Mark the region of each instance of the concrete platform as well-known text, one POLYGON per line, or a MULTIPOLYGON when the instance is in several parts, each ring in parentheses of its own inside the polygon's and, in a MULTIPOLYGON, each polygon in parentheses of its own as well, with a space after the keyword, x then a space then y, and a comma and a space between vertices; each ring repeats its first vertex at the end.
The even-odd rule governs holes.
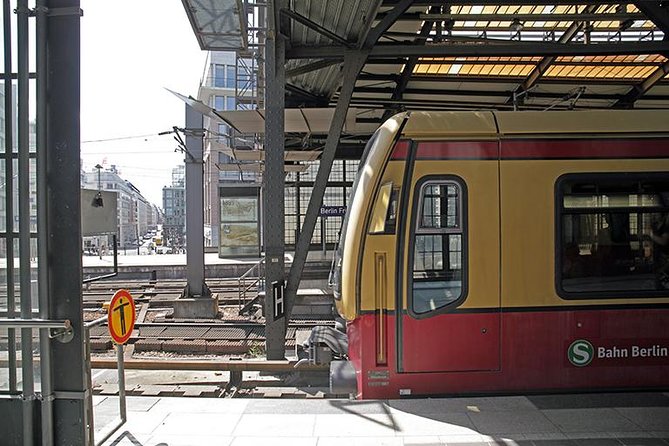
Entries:
MULTIPOLYGON (((108 446, 169 445, 191 445, 354 446, 365 445, 412 446, 426 445, 482 446, 505 445, 530 446, 669 446, 669 393, 622 393, 607 394, 564 395, 357 401, 341 400, 161 398, 149 397, 128 397, 128 422, 104 444, 108 446)), ((118 401, 112 397, 95 397, 96 431, 117 413, 118 401)))
MULTIPOLYGON (((118 255, 118 279, 140 280, 149 278, 154 271, 158 279, 186 279, 186 254, 140 255, 131 252, 127 255, 118 255)), ((217 253, 205 253, 205 278, 225 278, 238 277, 246 273, 259 259, 229 258, 219 258, 217 253)), ((303 275, 303 280, 327 278, 331 263, 331 253, 324 255, 320 252, 309 252, 303 275)), ((97 256, 82 256, 84 278, 113 273, 114 260, 112 255, 106 255, 101 258, 97 256)), ((293 259, 293 253, 286 253, 285 258, 286 270, 288 271, 293 259)), ((0 268, 2 265, 2 259, 0 259, 0 268)))

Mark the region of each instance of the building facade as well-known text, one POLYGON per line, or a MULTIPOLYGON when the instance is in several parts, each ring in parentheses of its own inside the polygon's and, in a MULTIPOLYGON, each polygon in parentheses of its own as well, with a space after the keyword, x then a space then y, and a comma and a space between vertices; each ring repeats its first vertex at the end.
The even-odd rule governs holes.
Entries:
MULTIPOLYGON (((204 145, 204 234, 206 247, 220 247, 221 219, 221 188, 237 187, 241 184, 253 187, 259 187, 259 177, 256 172, 244 171, 234 159, 224 152, 224 149, 232 147, 245 148, 253 148, 253 143, 236 135, 228 125, 205 117, 204 124, 206 131, 204 145)), ((217 110, 253 109, 257 95, 256 77, 257 71, 253 65, 252 59, 239 59, 234 52, 210 52, 205 75, 198 94, 199 100, 217 110)))
POLYGON ((110 191, 117 193, 117 223, 118 227, 117 240, 119 247, 124 248, 136 247, 141 242, 142 236, 150 230, 158 229, 160 210, 153 204, 149 202, 133 184, 122 178, 115 165, 112 165, 108 168, 97 168, 93 167, 90 171, 84 172, 84 182, 81 186, 87 189, 110 191))
POLYGON ((186 246, 185 233, 186 214, 185 201, 185 165, 180 165, 173 169, 172 174, 172 185, 163 187, 163 193, 162 191, 164 218, 162 226, 163 230, 163 236, 167 245, 179 248, 186 246))

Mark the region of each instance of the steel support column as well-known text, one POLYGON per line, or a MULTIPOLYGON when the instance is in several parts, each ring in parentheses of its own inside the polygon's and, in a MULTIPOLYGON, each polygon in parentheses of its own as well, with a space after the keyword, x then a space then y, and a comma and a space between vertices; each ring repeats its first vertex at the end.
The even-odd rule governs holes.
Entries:
POLYGON ((286 308, 286 318, 289 319, 292 311, 311 240, 331 169, 339 142, 357 77, 367 58, 368 50, 349 51, 345 54, 342 85, 326 142, 320 161, 319 168, 314 184, 305 219, 296 245, 295 254, 291 267, 285 294, 286 308))
POLYGON ((185 104, 185 120, 186 124, 185 135, 186 150, 185 167, 185 188, 187 260, 187 288, 189 297, 200 297, 205 294, 204 275, 204 235, 203 202, 203 115, 189 106, 185 104))
MULTIPOLYGON (((14 210, 13 163, 6 161, 12 159, 14 135, 13 122, 11 118, 13 112, 12 87, 12 46, 11 15, 10 0, 3 0, 4 66, 4 109, 5 117, 4 121, 5 141, 5 170, 4 174, 5 200, 6 264, 6 285, 8 317, 12 319, 16 316, 14 274, 14 210)), ((16 329, 8 329, 8 333, 9 389, 13 394, 17 389, 17 382, 16 365, 17 361, 16 346, 16 329)))
MULTIPOLYGON (((284 254, 285 250, 284 239, 284 187, 285 183, 284 164, 284 137, 285 79, 285 41, 278 31, 277 20, 274 8, 268 8, 268 32, 266 41, 265 68, 266 80, 265 111, 265 170, 263 176, 263 240, 265 252, 265 305, 266 327, 266 356, 268 360, 284 359, 285 353, 285 335, 288 318, 284 314, 284 309, 277 306, 280 302, 275 302, 273 296, 273 283, 283 281, 285 276, 284 254)), ((276 2, 269 3, 276 7, 276 2)))
MULTIPOLYGON (((29 19, 28 0, 19 0, 16 8, 17 24, 18 115, 18 190, 20 294, 20 314, 23 319, 28 319, 32 317, 31 251, 30 192, 30 158, 29 135, 29 19)), ((32 329, 24 327, 21 331, 21 354, 23 413, 23 444, 29 446, 36 442, 34 417, 35 407, 35 396, 33 362, 33 350, 32 329)))
MULTIPOLYGON (((37 184, 37 207, 38 259, 48 259, 47 239, 43 236, 48 233, 48 191, 47 180, 48 176, 47 165, 46 117, 47 109, 47 34, 47 17, 46 0, 36 0, 36 94, 37 114, 36 118, 37 184)), ((39 330, 40 348, 41 394, 41 422, 42 446, 50 446, 54 444, 53 425, 53 397, 52 362, 50 345, 51 341, 49 330, 39 330)), ((40 318, 49 319, 48 268, 41 265, 38 269, 38 297, 40 318)))
POLYGON ((74 337, 70 343, 51 342, 50 347, 52 360, 54 400, 53 421, 54 444, 89 445, 87 431, 92 428, 86 411, 87 377, 89 365, 86 361, 83 333, 82 304, 82 294, 81 221, 80 187, 79 180, 80 167, 80 0, 46 0, 46 5, 50 13, 46 20, 46 71, 39 74, 46 77, 46 124, 46 147, 37 148, 46 151, 46 177, 38 180, 46 181, 47 205, 46 213, 40 215, 47 215, 47 233, 38 235, 45 238, 47 259, 40 258, 40 268, 48 268, 48 287, 47 291, 50 319, 70 320, 73 328, 74 337))

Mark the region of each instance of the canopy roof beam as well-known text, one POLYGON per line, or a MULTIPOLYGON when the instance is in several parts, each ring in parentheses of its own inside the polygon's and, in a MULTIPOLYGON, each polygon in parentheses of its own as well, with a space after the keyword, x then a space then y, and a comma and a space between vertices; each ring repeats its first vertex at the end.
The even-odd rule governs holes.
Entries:
POLYGON ((310 63, 304 64, 295 68, 286 71, 286 78, 289 78, 298 76, 322 69, 329 67, 336 64, 341 63, 337 60, 332 60, 322 59, 310 63))
MULTIPOLYGON (((424 45, 390 44, 380 44, 371 48, 369 57, 380 58, 415 57, 441 57, 462 56, 481 57, 512 56, 571 56, 606 55, 615 55, 624 54, 631 55, 669 53, 669 40, 661 41, 626 42, 589 44, 578 44, 543 42, 521 42, 490 44, 455 44, 451 43, 424 45)), ((312 59, 317 58, 342 59, 346 50, 344 46, 296 46, 287 52, 287 59, 312 59)))
MULTIPOLYGON (((396 100, 402 98, 403 93, 407 86, 413 74, 413 72, 418 61, 418 57, 409 57, 405 64, 402 72, 397 82, 396 87, 392 95, 392 99, 396 100)), ((434 27, 435 21, 425 21, 423 24, 416 42, 419 44, 424 44, 427 40, 429 35, 434 27)), ((428 12, 436 14, 441 12, 442 8, 441 6, 432 6, 428 12)), ((394 110, 387 110, 383 116, 384 120, 387 119, 394 110)))
MULTIPOLYGON (((555 56, 547 56, 542 59, 508 99, 507 103, 512 102, 516 105, 516 98, 524 95, 529 90, 534 87, 546 71, 554 62, 556 58, 555 56)), ((569 42, 583 29, 585 21, 575 21, 570 26, 558 39, 558 43, 564 44, 569 42)), ((583 14, 592 14, 597 10, 598 6, 596 5, 589 5, 584 8, 583 14)))
MULTIPOLYGON (((497 21, 509 21, 517 20, 522 22, 527 21, 549 21, 553 22, 570 21, 603 21, 646 20, 646 15, 639 13, 608 13, 604 15, 600 14, 588 13, 584 14, 580 13, 536 13, 514 14, 437 14, 432 19, 429 14, 421 13, 408 13, 402 15, 397 18, 398 21, 421 21, 433 19, 434 20, 453 21, 472 21, 476 22, 497 21)), ((385 18, 385 13, 380 13, 378 18, 385 18)))
MULTIPOLYGON (((519 81, 519 76, 466 75, 466 76, 446 75, 436 75, 422 74, 420 75, 414 75, 411 80, 415 82, 450 83, 460 83, 464 82, 479 83, 515 83, 519 81)), ((565 78, 543 77, 541 82, 547 84, 582 85, 586 82, 590 82, 594 79, 582 78, 565 78)), ((359 75, 358 81, 381 81, 396 82, 398 74, 378 74, 367 73, 359 75)), ((608 85, 626 85, 630 86, 635 84, 635 80, 630 79, 612 78, 600 78, 596 79, 597 84, 608 85)))
POLYGON ((386 13, 380 18, 381 14, 377 14, 376 18, 381 20, 375 27, 370 30, 361 46, 365 48, 369 48, 376 44, 381 37, 399 18, 403 16, 407 9, 413 5, 413 0, 400 0, 393 9, 386 13))
MULTIPOLYGON (((498 5, 509 5, 511 6, 520 5, 592 5, 611 4, 611 1, 603 0, 458 0, 451 3, 464 6, 471 5, 480 5, 484 4, 493 6, 498 5)), ((444 4, 444 0, 415 0, 412 6, 435 6, 444 4)), ((393 6, 399 3, 401 0, 383 0, 383 7, 393 6)), ((630 0, 629 1, 615 2, 618 4, 630 4, 634 2, 630 0)), ((654 0, 644 0, 636 3, 652 3, 654 0)), ((657 0, 654 1, 657 4, 657 0)))
MULTIPOLYGON (((660 82, 669 72, 669 61, 666 61, 645 79, 629 90, 627 94, 613 105, 614 108, 630 108, 634 106, 634 103, 647 93, 652 88, 660 82)), ((639 10, 645 14, 664 34, 665 41, 669 41, 669 7, 666 3, 646 1, 637 1, 635 4, 639 10)), ((669 58, 669 50, 662 53, 669 58)))
POLYGON ((663 3, 659 1, 636 1, 634 3, 637 8, 661 30, 665 35, 665 40, 669 38, 669 6, 666 1, 663 3))
MULTIPOLYGON (((509 91, 475 90, 460 89, 426 88, 406 88, 405 94, 417 95, 436 96, 470 96, 493 97, 509 97, 509 91)), ((393 89, 385 87, 361 86, 355 88, 354 93, 372 93, 381 95, 390 93, 393 89)), ((605 94, 583 93, 580 98, 585 99, 620 100, 623 96, 619 94, 605 94)), ((556 99, 564 97, 566 93, 560 92, 536 92, 532 97, 556 99)))
POLYGON ((280 14, 285 17, 288 17, 308 28, 327 38, 348 48, 354 46, 344 38, 318 24, 296 12, 289 9, 281 9, 280 14))
MULTIPOLYGON (((629 108, 633 107, 635 102, 644 96, 647 92, 661 81, 669 72, 669 60, 659 67, 645 79, 643 81, 636 85, 626 94, 613 105, 614 108, 629 108)), ((650 97, 646 96, 643 98, 647 99, 650 97)))

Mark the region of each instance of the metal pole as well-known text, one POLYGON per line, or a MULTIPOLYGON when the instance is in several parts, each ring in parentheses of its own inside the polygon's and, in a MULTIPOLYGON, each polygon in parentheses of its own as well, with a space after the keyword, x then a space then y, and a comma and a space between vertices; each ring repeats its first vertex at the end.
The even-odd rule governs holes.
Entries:
POLYGON ((59 320, 70 319, 73 329, 73 340, 68 343, 54 342, 50 343, 54 393, 59 396, 54 400, 53 415, 54 444, 66 444, 89 445, 87 433, 91 427, 87 410, 87 396, 89 392, 87 377, 89 364, 86 359, 82 313, 82 258, 80 245, 71 241, 81 239, 81 210, 79 181, 72 181, 80 175, 80 21, 81 13, 79 0, 44 0, 50 12, 47 18, 47 68, 43 74, 47 77, 46 155, 47 183, 47 248, 49 261, 44 266, 48 268, 49 280, 47 287, 49 303, 49 319, 59 320))
MULTIPOLYGON (((5 217, 6 247, 6 274, 8 318, 14 318, 16 313, 15 300, 14 267, 14 203, 13 196, 14 192, 13 181, 14 176, 13 171, 13 124, 12 79, 9 75, 12 71, 12 52, 11 11, 10 0, 4 0, 3 7, 4 51, 4 72, 8 75, 5 77, 4 88, 5 100, 4 104, 5 122, 5 205, 6 213, 5 217)), ((14 329, 7 329, 8 337, 9 389, 10 393, 17 393, 17 383, 16 366, 17 362, 16 349, 16 333, 14 329)))
POLYGON ((204 295, 204 233, 203 198, 203 115, 186 104, 185 118, 186 122, 185 140, 186 144, 185 174, 186 216, 186 238, 188 245, 187 254, 187 282, 191 297, 204 295))
MULTIPOLYGON (((135 232, 136 232, 137 254, 140 255, 140 248, 139 227, 139 203, 137 199, 135 199, 134 204, 135 232)), ((100 255, 100 258, 102 258, 102 255, 100 255)))
POLYGON ((272 284, 283 281, 285 276, 284 255, 285 251, 284 236, 285 215, 284 202, 284 141, 285 77, 285 43, 278 30, 276 19, 276 10, 278 1, 270 1, 268 5, 268 29, 265 48, 266 53, 265 66, 266 75, 265 104, 266 113, 265 120, 265 171, 263 175, 263 223, 265 255, 266 264, 265 270, 266 355, 268 360, 284 359, 285 354, 285 334, 287 317, 276 318, 272 284))
MULTIPOLYGON (((47 56, 46 49, 46 9, 45 0, 36 0, 36 92, 37 114, 36 118, 37 190, 38 278, 39 317, 43 319, 49 318, 49 299, 47 291, 48 283, 48 269, 45 265, 48 253, 46 234, 48 230, 47 197, 46 122, 47 103, 46 84, 47 56)), ((48 329, 40 329, 41 404, 42 446, 53 446, 53 390, 51 361, 50 338, 48 329)))
POLYGON ((21 318, 19 319, 4 319, 0 320, 0 327, 36 329, 68 329, 72 327, 69 320, 52 320, 25 318, 21 318))
MULTIPOLYGON (((17 4, 18 82, 18 149, 19 187, 18 191, 19 211, 19 249, 21 318, 26 319, 32 318, 31 279, 31 247, 30 176, 29 99, 29 12, 27 0, 19 0, 17 4)), ((34 379, 32 349, 32 328, 23 328, 21 332, 21 347, 23 414, 23 441, 26 446, 34 444, 34 379)))
POLYGON ((323 216, 322 218, 321 216, 321 233, 322 251, 324 258, 326 254, 326 242, 325 237, 326 225, 327 217, 323 216))
POLYGON ((116 344, 117 356, 117 369, 119 388, 119 406, 120 416, 123 423, 127 420, 126 401, 125 379, 124 366, 124 348, 123 344, 116 344))

